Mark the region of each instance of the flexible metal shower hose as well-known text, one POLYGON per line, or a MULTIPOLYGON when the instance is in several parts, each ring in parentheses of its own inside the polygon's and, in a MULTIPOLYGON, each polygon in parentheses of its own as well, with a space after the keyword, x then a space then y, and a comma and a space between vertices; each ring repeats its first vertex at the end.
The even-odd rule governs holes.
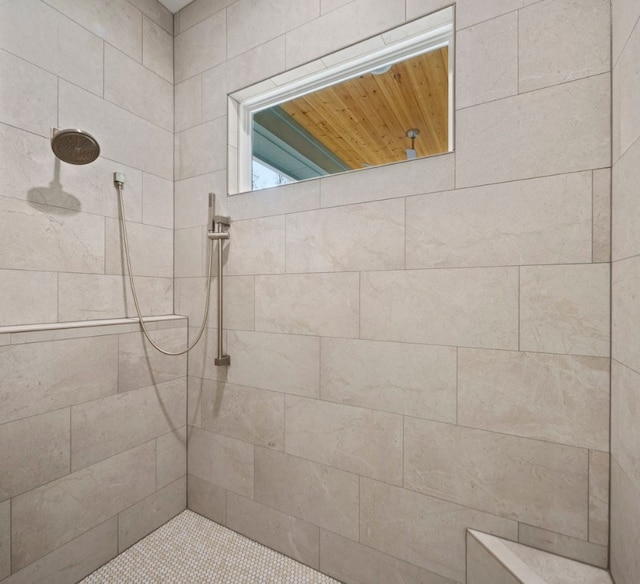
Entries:
MULTIPOLYGON (((209 240, 206 285, 205 309, 203 319, 197 336, 192 344, 182 351, 174 352, 164 349, 157 344, 150 336, 143 319, 141 312, 136 290, 134 279, 132 272, 129 247, 124 206, 122 191, 123 187, 121 183, 115 182, 118 193, 118 198, 120 210, 120 216, 127 269, 129 279, 136 311, 141 327, 145 337, 154 348, 165 355, 174 356, 184 355, 194 348, 201 338, 204 332, 208 318, 210 301, 211 280, 213 247, 213 240, 209 240)), ((223 245, 221 240, 218 245, 223 245)))

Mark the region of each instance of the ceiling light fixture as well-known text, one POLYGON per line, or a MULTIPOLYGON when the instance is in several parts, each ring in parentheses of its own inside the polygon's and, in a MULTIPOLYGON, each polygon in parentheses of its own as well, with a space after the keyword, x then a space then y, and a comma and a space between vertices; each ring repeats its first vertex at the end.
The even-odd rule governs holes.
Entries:
POLYGON ((406 131, 406 136, 411 139, 411 148, 406 150, 406 156, 407 160, 414 159, 418 156, 415 149, 415 139, 419 136, 420 132, 419 129, 414 128, 406 131))

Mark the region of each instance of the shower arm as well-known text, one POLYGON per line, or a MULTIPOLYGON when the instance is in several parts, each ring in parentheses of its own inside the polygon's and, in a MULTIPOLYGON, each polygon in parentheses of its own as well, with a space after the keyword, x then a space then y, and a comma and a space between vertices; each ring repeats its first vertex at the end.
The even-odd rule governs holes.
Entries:
POLYGON ((223 353, 223 334, 224 330, 223 325, 223 240, 231 238, 228 230, 232 221, 229 216, 215 215, 215 193, 209 193, 209 209, 207 235, 210 240, 218 240, 218 246, 217 301, 217 329, 218 345, 217 356, 214 361, 216 366, 230 366, 230 356, 223 353))

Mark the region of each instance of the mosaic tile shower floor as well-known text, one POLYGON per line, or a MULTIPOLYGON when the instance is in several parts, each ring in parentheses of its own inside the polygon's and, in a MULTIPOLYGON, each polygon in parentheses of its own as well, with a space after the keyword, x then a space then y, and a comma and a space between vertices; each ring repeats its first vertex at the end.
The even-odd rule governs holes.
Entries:
POLYGON ((225 584, 339 584, 337 581, 285 556, 194 513, 186 510, 87 577, 79 584, 202 584, 206 583, 225 584))

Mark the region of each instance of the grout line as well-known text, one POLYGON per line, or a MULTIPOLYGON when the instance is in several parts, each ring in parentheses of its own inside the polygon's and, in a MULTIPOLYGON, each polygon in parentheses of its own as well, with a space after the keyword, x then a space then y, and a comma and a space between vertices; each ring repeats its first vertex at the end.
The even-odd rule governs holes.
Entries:
POLYGON ((72 472, 72 467, 73 445, 73 432, 72 430, 73 406, 69 406, 69 469, 68 474, 70 475, 72 472))
POLYGON ((517 350, 520 351, 521 349, 521 266, 518 266, 518 333, 517 350))
POLYGON ((591 450, 587 450, 587 480, 586 484, 587 496, 586 506, 587 512, 587 534, 586 541, 590 543, 591 517, 591 507, 590 503, 591 495, 591 460, 592 456, 591 454, 591 450))
POLYGON ((594 249, 595 245, 595 222, 594 205, 595 193, 596 189, 595 188, 595 170, 592 170, 591 173, 591 212, 591 263, 594 263, 595 259, 594 249))
POLYGON ((520 10, 518 9, 514 12, 516 12, 516 87, 516 95, 520 95, 520 10))
POLYGON ((14 574, 13 557, 14 553, 13 528, 13 496, 9 500, 9 575, 14 574))
MULTIPOLYGON (((555 88, 581 82, 603 76, 612 75, 608 69, 600 72, 560 82, 547 85, 533 89, 526 90, 515 94, 506 95, 504 96, 457 108, 456 112, 464 111, 485 106, 485 105, 507 100, 512 99, 510 100, 516 99, 521 96, 532 94, 539 92, 551 90, 555 88)), ((422 158, 430 158, 433 156, 450 154, 453 152, 445 152, 422 158)), ((404 161, 401 161, 394 164, 397 164, 404 161)), ((573 172, 581 172, 579 171, 570 171, 573 172)), ((535 178, 539 177, 531 177, 535 178)), ((314 179, 306 179, 310 180, 314 179)))
POLYGON ((405 440, 406 436, 405 427, 405 422, 406 418, 404 414, 401 417, 401 464, 401 487, 405 488, 406 483, 405 464, 405 440))
POLYGON ((459 347, 456 347, 456 404, 456 425, 460 424, 459 423, 459 347))

